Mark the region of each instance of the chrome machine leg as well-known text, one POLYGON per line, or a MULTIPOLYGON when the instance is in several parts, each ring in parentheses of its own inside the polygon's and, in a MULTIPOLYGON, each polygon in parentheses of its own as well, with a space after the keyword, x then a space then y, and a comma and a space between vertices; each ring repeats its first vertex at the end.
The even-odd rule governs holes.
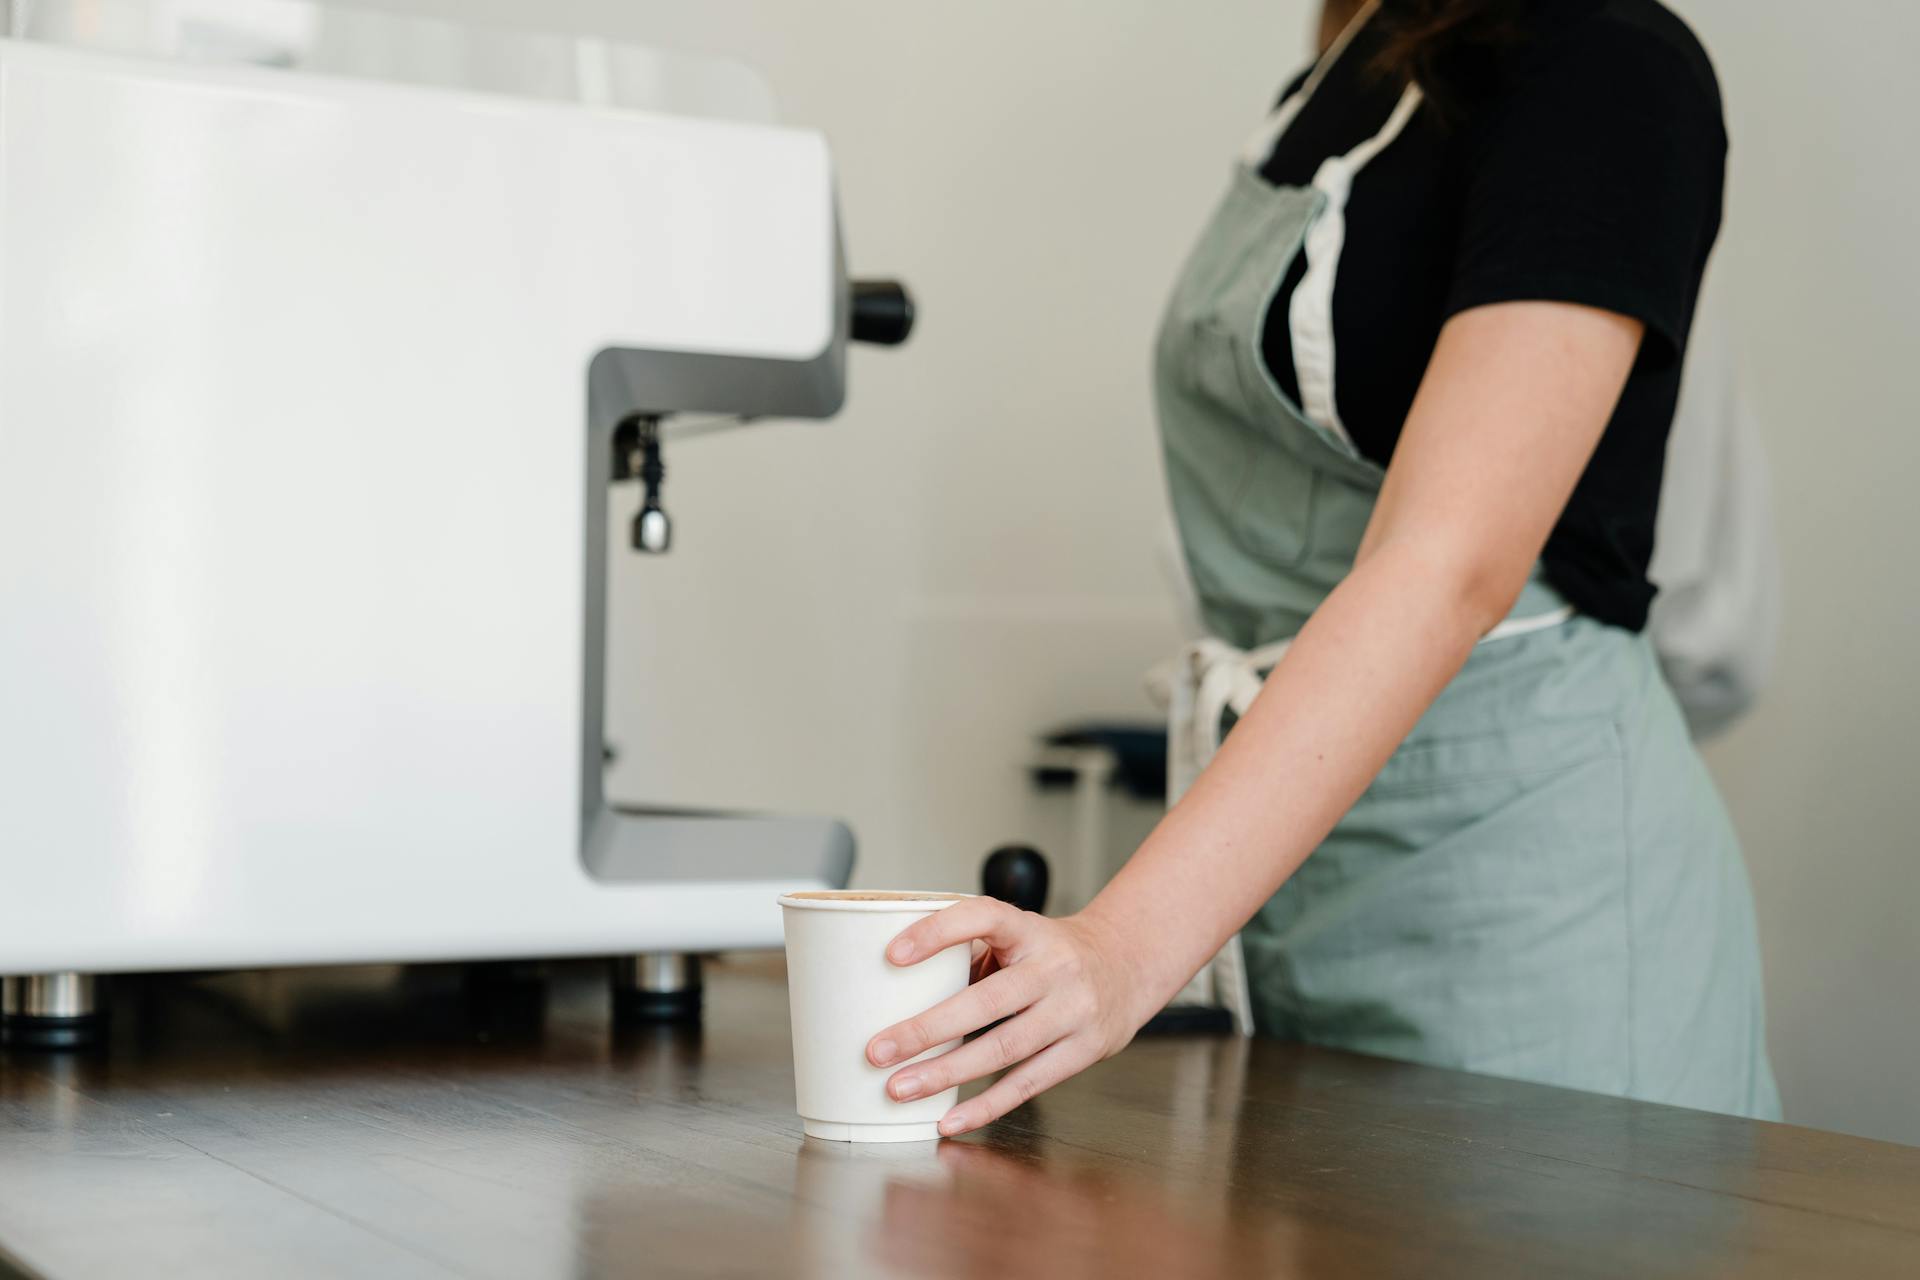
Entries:
POLYGON ((616 958, 613 973, 614 1014, 617 1025, 633 1025, 698 1021, 701 1015, 702 995, 700 958, 694 955, 661 952, 616 958))
POLYGON ((71 972, 0 978, 0 1044, 39 1049, 69 1049, 89 1046, 97 1041, 103 1028, 99 983, 94 975, 71 972))

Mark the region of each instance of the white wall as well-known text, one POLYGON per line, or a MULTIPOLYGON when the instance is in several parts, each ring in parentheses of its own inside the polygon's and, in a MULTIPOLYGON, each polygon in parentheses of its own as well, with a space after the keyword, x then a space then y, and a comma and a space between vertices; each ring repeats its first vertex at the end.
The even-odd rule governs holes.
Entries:
POLYGON ((1920 174, 1910 162, 1920 93, 1907 66, 1920 40, 1920 10, 1879 0, 1842 0, 1816 7, 1771 0, 1675 0, 1713 51, 1722 79, 1734 149, 1720 267, 1754 405, 1764 415, 1774 464, 1789 596, 1778 682, 1754 716, 1708 753, 1746 842, 1756 884, 1768 970, 1772 1050, 1791 1119, 1920 1144, 1920 703, 1920 673, 1912 659, 1920 634, 1920 550, 1914 494, 1920 471, 1920 384, 1913 372, 1920 292, 1920 174))
MULTIPOLYGON (((682 543, 663 563, 619 562, 613 722, 629 751, 613 782, 620 795, 839 811, 860 829, 863 883, 967 884, 988 845, 1021 834, 1058 845, 1058 809, 1030 803, 1017 766, 1036 731, 1087 714, 1148 715, 1137 676, 1174 638, 1155 567, 1163 502, 1148 405, 1147 351, 1159 304, 1244 132, 1305 48, 1308 2, 1155 0, 701 0, 365 0, 389 7, 586 31, 744 58, 768 74, 791 119, 825 128, 836 145, 855 269, 904 276, 922 297, 925 322, 910 349, 857 357, 852 408, 830 426, 767 428, 674 449, 669 492, 682 543)), ((1920 1143, 1920 861, 1914 844, 1920 679, 1905 659, 1920 634, 1912 492, 1920 467, 1920 386, 1909 371, 1920 256, 1911 228, 1920 193, 1907 136, 1919 96, 1905 65, 1920 42, 1920 10, 1869 0, 1813 7, 1776 0, 1678 0, 1717 55, 1736 146, 1721 272, 1775 455, 1791 596, 1779 684, 1760 713, 1710 754, 1750 848, 1768 958, 1774 1053, 1792 1119, 1920 1143)))

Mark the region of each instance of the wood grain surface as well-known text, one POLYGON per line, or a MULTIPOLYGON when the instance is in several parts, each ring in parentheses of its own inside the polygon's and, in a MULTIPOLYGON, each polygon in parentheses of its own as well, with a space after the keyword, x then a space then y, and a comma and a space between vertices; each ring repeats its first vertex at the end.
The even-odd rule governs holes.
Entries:
POLYGON ((809 1277, 1568 1275, 1920 1276, 1920 1149, 1278 1044, 1217 1039, 1145 1040, 982 1134, 960 1142, 855 1148, 804 1139, 793 1113, 784 984, 769 962, 717 966, 704 1030, 612 1032, 603 969, 562 965, 536 984, 453 968, 349 969, 121 980, 107 1052, 82 1058, 0 1053, 0 1271, 46 1276, 809 1277))

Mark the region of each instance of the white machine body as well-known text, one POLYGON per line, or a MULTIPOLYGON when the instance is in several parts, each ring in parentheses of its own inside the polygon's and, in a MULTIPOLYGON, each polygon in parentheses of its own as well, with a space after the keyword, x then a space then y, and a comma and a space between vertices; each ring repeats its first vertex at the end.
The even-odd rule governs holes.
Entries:
POLYGON ((845 300, 828 148, 811 132, 240 66, 201 66, 0 40, 0 860, 0 973, 97 972, 307 963, 709 950, 779 944, 779 892, 844 882, 852 845, 838 824, 615 815, 601 797, 599 748, 607 432, 622 412, 704 410, 782 414, 781 378, 795 372, 791 416, 824 416, 836 407, 845 300), (684 355, 726 402, 737 363, 748 403, 648 403, 648 374, 684 355))

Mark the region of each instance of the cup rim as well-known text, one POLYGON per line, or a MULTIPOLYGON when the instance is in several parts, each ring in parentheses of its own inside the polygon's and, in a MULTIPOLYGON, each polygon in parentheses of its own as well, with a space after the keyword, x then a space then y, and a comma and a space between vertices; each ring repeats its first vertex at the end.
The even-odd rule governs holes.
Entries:
POLYGON ((865 891, 896 893, 904 895, 882 899, 804 897, 799 895, 840 892, 859 893, 863 891, 853 890, 827 890, 807 889, 781 895, 778 900, 780 907, 797 910, 879 913, 924 913, 944 909, 978 896, 941 891, 865 891))

